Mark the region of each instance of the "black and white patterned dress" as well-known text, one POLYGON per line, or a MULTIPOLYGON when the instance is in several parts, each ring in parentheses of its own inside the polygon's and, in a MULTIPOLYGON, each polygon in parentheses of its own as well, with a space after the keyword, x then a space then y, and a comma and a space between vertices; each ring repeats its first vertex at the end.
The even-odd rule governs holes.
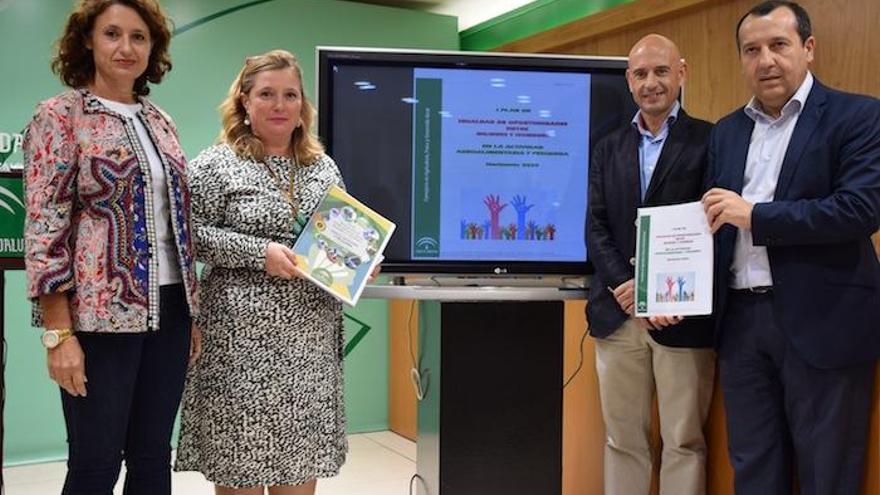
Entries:
POLYGON ((272 240, 292 247, 292 212, 276 180, 287 177, 294 166, 295 201, 303 213, 311 213, 332 183, 343 184, 336 164, 325 154, 310 164, 293 165, 288 159, 270 157, 263 163, 241 159, 225 144, 204 150, 189 165, 197 259, 206 264, 200 287, 201 311, 198 320, 203 336, 203 355, 189 373, 182 406, 182 419, 175 471, 201 471, 209 481, 225 486, 290 485, 337 474, 346 456, 342 355, 343 339, 341 304, 311 283, 300 279, 286 280, 268 275, 264 268, 266 246, 272 240), (266 170, 271 166, 275 177, 266 170))

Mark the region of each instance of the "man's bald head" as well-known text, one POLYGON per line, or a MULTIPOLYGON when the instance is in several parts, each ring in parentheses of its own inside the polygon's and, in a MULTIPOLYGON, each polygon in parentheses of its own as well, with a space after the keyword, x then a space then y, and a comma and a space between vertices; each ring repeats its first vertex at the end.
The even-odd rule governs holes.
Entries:
POLYGON ((669 39, 659 34, 649 34, 638 41, 631 49, 628 59, 627 80, 635 101, 643 113, 651 117, 661 118, 669 114, 680 93, 680 89, 686 78, 686 65, 676 44, 669 39))
POLYGON ((640 39, 632 48, 629 54, 630 60, 636 53, 644 53, 650 51, 662 51, 674 60, 680 63, 681 59, 680 51, 677 46, 673 41, 666 37, 658 34, 649 34, 640 39))

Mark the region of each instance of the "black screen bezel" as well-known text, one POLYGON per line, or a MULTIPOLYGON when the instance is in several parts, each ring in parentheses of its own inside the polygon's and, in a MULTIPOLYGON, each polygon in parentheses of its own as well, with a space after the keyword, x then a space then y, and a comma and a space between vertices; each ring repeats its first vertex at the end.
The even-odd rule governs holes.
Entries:
MULTIPOLYGON (((507 70, 533 70, 587 73, 625 74, 627 62, 625 57, 591 57, 503 53, 453 52, 356 48, 342 47, 317 47, 317 89, 318 133, 329 155, 333 156, 332 116, 333 112, 332 90, 333 80, 331 67, 336 64, 440 68, 473 68, 507 70)), ((392 274, 457 275, 570 275, 575 276, 592 274, 594 270, 587 251, 587 261, 581 262, 481 260, 477 261, 403 260, 385 259, 382 264, 384 273, 392 274)))

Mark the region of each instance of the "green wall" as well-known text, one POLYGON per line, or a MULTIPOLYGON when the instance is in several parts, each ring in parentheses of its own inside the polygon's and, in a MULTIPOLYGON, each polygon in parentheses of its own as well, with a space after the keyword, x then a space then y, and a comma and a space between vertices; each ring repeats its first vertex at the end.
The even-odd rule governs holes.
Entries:
POLYGON ((501 45, 521 39, 622 4, 629 3, 635 0, 536 0, 516 9, 467 29, 460 33, 461 50, 480 51, 491 50, 501 45))
MULTIPOLYGON (((457 20, 453 17, 331 0, 164 0, 163 4, 178 29, 172 43, 173 70, 162 84, 153 89, 152 98, 176 119, 184 149, 190 157, 214 142, 219 130, 217 108, 245 57, 280 47, 300 56, 307 91, 314 97, 315 64, 314 47, 318 45, 418 48, 453 50, 458 48, 457 20)), ((4 458, 6 465, 64 458, 66 447, 58 388, 49 380, 45 368, 45 353, 38 341, 38 332, 29 326, 29 306, 24 297, 25 285, 23 272, 7 272, 4 299, 7 348, 4 458)), ((64 89, 48 69, 52 46, 58 36, 73 0, 0 0, 0 59, 4 70, 0 82, 0 133, 12 136, 22 130, 38 102, 64 89)), ((385 301, 363 300, 357 307, 346 312, 371 328, 346 359, 346 398, 351 432, 387 429, 388 319, 385 301)), ((350 319, 345 326, 349 339, 363 327, 350 319)), ((9 163, 21 162, 20 150, 8 158, 9 163)))

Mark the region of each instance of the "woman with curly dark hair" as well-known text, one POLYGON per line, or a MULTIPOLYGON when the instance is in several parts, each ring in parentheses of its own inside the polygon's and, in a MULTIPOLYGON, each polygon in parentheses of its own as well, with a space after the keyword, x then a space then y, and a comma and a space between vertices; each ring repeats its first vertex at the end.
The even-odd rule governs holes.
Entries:
POLYGON ((190 223, 190 199, 186 176, 186 162, 171 118, 147 99, 150 83, 159 83, 170 68, 168 22, 155 0, 80 0, 64 29, 52 67, 70 90, 40 103, 25 132, 26 264, 29 297, 35 304, 35 323, 43 328, 49 375, 60 387, 69 447, 68 471, 63 494, 111 495, 124 459, 127 469, 124 494, 170 495, 170 439, 188 365, 199 355, 200 333, 190 323, 196 308, 196 281, 190 223))

